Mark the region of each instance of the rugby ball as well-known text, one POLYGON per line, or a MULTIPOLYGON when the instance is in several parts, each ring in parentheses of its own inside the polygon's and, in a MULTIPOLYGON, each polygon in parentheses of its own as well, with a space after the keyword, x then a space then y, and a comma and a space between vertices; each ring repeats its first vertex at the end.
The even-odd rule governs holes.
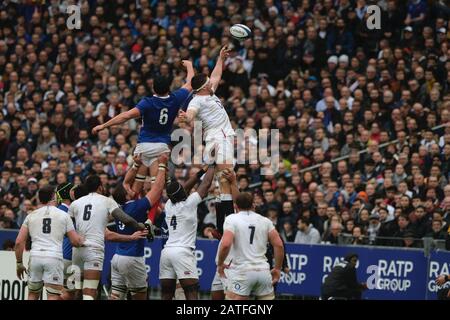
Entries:
POLYGON ((238 40, 244 40, 250 37, 251 37, 252 33, 250 29, 246 26, 242 24, 236 24, 230 27, 230 33, 232 36, 234 38, 238 40))

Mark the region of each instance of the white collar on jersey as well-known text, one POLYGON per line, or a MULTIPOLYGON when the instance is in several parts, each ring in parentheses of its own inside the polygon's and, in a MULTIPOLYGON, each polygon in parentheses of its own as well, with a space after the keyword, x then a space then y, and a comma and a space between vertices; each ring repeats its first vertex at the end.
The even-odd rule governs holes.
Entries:
POLYGON ((152 96, 157 97, 163 99, 165 99, 170 98, 170 95, 164 96, 159 96, 155 94, 152 96))

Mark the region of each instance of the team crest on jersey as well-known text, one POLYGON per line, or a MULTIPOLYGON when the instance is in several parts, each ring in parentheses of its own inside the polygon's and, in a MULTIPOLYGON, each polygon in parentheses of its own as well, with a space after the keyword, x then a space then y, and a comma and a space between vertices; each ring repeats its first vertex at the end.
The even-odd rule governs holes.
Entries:
POLYGON ((59 281, 59 277, 58 276, 54 276, 53 279, 53 281, 59 281))
POLYGON ((234 286, 235 290, 240 290, 241 287, 239 283, 235 283, 234 286))
POLYGON ((93 263, 94 267, 99 267, 100 266, 99 263, 94 263, 94 265, 93 263))

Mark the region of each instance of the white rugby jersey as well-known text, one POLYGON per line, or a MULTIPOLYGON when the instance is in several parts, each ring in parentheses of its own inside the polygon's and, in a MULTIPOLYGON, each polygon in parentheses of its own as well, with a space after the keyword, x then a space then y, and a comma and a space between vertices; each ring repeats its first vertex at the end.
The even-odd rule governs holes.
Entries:
POLYGON ((120 206, 112 199, 94 192, 80 198, 72 203, 69 208, 69 215, 75 219, 76 228, 78 233, 85 238, 85 245, 88 246, 104 250, 104 237, 106 226, 111 218, 112 221, 111 212, 120 206))
POLYGON ((269 219, 258 214, 252 211, 241 211, 241 212, 227 216, 224 223, 224 231, 231 231, 234 235, 234 240, 230 252, 233 259, 231 265, 232 268, 240 269, 255 268, 268 269, 269 267, 266 256, 267 246, 269 239, 269 233, 275 228, 269 219))
POLYGON ((187 110, 192 109, 196 110, 197 112, 196 118, 202 121, 202 125, 204 132, 204 140, 206 141, 210 140, 214 137, 222 137, 233 136, 235 133, 232 127, 228 116, 219 98, 215 95, 194 95, 193 99, 190 102, 187 110))
POLYGON ((74 230, 74 226, 70 217, 63 211, 53 206, 43 206, 27 215, 23 223, 24 226, 27 227, 32 243, 30 254, 32 256, 46 256, 59 258, 63 258, 62 246, 64 237, 67 232, 74 230))
POLYGON ((169 199, 165 205, 165 218, 168 229, 168 239, 164 247, 186 247, 195 249, 195 245, 197 228, 197 209, 198 205, 202 200, 200 196, 197 192, 193 192, 185 201, 178 202, 174 204, 169 199))

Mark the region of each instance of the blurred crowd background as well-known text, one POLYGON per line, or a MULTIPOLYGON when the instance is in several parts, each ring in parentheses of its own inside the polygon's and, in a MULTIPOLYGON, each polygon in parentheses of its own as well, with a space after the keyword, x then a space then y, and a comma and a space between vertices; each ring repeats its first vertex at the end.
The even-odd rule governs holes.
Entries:
MULTIPOLYGON (((450 95, 449 1, 401 0, 347 0, 259 1, 187 0, 149 1, 145 0, 39 1, 2 0, 0 4, 0 214, 0 228, 17 229, 37 204, 36 194, 41 185, 69 183, 80 184, 91 173, 99 174, 108 193, 121 180, 131 164, 141 122, 132 120, 123 126, 102 130, 97 137, 91 134, 92 128, 133 107, 143 96, 152 95, 152 78, 157 75, 169 77, 174 90, 182 85, 186 74, 180 60, 191 59, 197 72, 211 73, 221 46, 229 44, 233 49, 216 94, 222 99, 234 127, 245 130, 278 129, 280 134, 280 155, 279 172, 261 176, 259 164, 236 165, 239 189, 254 192, 256 210, 273 221, 285 241, 303 243, 363 244, 420 247, 424 236, 448 242, 450 227, 450 95), (68 30, 66 9, 71 3, 81 7, 82 26, 80 30, 68 30), (253 32, 252 37, 240 43, 230 38, 229 27, 237 23, 246 24, 253 32), (367 7, 374 4, 381 8, 381 29, 369 30, 367 7)), ((214 195, 218 190, 211 190, 211 197, 199 209, 199 237, 210 237, 215 224, 214 195)), ((174 168, 176 178, 183 179, 199 170, 188 163, 174 168)))

